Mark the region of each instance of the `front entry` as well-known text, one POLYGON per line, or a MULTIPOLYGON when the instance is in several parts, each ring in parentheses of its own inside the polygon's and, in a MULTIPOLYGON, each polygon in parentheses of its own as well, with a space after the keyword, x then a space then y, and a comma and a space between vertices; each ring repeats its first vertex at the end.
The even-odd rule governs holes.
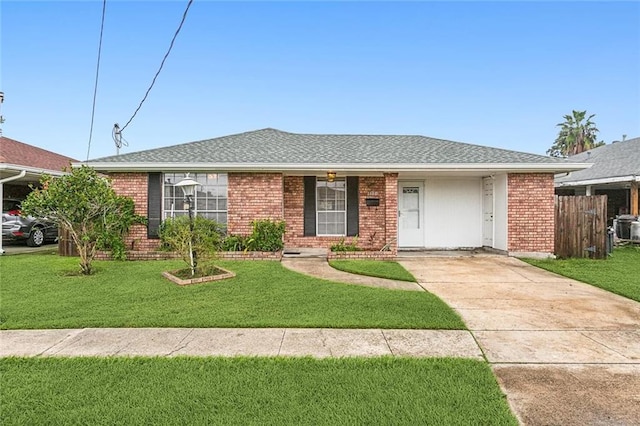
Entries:
POLYGON ((423 192, 423 182, 412 182, 398 182, 398 247, 424 247, 424 231, 423 220, 424 215, 423 208, 424 203, 423 192))

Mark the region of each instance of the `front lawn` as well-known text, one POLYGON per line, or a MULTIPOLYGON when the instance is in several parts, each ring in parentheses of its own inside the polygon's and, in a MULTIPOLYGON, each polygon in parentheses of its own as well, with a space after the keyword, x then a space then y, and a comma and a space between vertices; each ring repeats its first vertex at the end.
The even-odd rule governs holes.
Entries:
POLYGON ((533 265, 601 288, 640 302, 640 248, 634 247, 624 247, 615 249, 612 255, 605 260, 580 259, 544 260, 522 259, 533 265))
POLYGON ((403 425, 430 424, 471 424, 518 425, 488 365, 483 362, 462 359, 354 358, 316 360, 308 358, 8 358, 0 360, 0 370, 3 382, 0 416, 3 425, 44 424, 87 424, 98 425, 135 424, 182 425, 187 424, 296 425, 386 424, 403 425))
POLYGON ((366 260, 333 260, 329 262, 331 267, 343 271, 356 274, 390 279, 403 281, 416 282, 416 278, 403 267, 399 263, 392 261, 366 260))
POLYGON ((314 278, 290 271, 273 261, 219 261, 219 265, 238 274, 232 279, 184 287, 180 287, 160 276, 161 272, 183 267, 180 261, 94 262, 98 273, 88 277, 68 275, 77 269, 78 259, 49 255, 36 254, 0 257, 0 329, 17 329, 108 327, 299 327, 465 329, 464 324, 457 314, 431 293, 391 290, 335 283, 314 278))

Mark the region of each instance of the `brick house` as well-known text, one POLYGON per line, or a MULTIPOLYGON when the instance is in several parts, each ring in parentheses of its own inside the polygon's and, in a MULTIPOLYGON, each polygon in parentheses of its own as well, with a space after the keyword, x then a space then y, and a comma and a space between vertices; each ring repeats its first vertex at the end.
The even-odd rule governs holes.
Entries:
POLYGON ((393 252, 399 249, 446 249, 488 247, 510 254, 551 254, 554 247, 554 174, 589 167, 549 157, 419 136, 294 134, 271 128, 229 136, 91 160, 89 165, 111 177, 115 191, 134 198, 138 213, 148 217, 150 225, 132 230, 129 240, 132 250, 150 251, 158 247, 158 226, 164 218, 187 213, 181 190, 173 186, 188 173, 200 183, 195 198, 195 213, 225 223, 230 234, 249 234, 252 219, 266 218, 286 220, 285 248, 327 247, 343 238, 358 237, 358 245, 368 250, 379 250, 387 243, 393 252))

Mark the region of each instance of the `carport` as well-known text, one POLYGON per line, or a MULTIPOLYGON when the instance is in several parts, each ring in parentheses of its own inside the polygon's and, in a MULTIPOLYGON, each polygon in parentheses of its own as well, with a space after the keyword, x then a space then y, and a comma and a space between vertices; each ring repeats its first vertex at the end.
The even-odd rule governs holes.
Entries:
MULTIPOLYGON (((31 187, 38 187, 41 176, 45 174, 52 176, 60 176, 64 174, 63 169, 78 160, 2 136, 0 140, 0 199, 14 199, 23 200, 31 191, 31 187)), ((0 238, 0 255, 4 252, 0 238)))

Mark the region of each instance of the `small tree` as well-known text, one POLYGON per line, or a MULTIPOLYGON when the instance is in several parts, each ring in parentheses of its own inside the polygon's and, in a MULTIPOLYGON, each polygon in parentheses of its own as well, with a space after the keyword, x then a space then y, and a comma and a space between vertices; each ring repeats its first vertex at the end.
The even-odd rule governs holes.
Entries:
POLYGON ((100 176, 91 167, 84 166, 70 170, 69 174, 56 178, 46 175, 41 178, 42 189, 34 189, 22 204, 22 209, 25 214, 37 217, 45 217, 57 223, 59 227, 69 233, 79 253, 81 273, 87 275, 92 273, 92 261, 99 246, 111 247, 118 246, 123 247, 122 239, 132 223, 144 223, 145 219, 135 214, 133 201, 129 197, 118 196, 111 187, 109 180, 100 176))
POLYGON ((590 121, 596 114, 591 115, 583 122, 586 116, 586 111, 579 111, 573 110, 571 115, 564 115, 565 122, 555 125, 561 129, 552 147, 546 153, 553 157, 564 157, 577 154, 596 147, 604 145, 603 141, 596 142, 598 130, 594 122, 590 121))
POLYGON ((180 216, 173 218, 169 218, 162 222, 159 232, 160 238, 163 245, 166 249, 180 253, 183 260, 189 267, 191 271, 191 276, 195 275, 199 260, 208 260, 214 258, 221 247, 222 241, 222 237, 225 232, 224 228, 217 222, 213 220, 198 216, 193 218, 193 233, 191 230, 190 220, 188 216, 180 216), (191 255, 197 252, 197 257, 191 255))

